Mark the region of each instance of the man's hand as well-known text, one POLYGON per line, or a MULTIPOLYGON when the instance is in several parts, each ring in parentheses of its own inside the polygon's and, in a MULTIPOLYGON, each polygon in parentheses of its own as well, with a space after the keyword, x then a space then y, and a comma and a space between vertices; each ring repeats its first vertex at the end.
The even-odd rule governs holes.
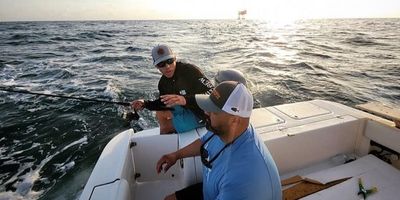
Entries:
POLYGON ((134 100, 136 101, 131 102, 131 106, 135 111, 139 111, 144 109, 144 100, 142 99, 137 99, 139 100, 134 100))
POLYGON ((168 107, 172 107, 176 105, 182 105, 182 106, 186 105, 186 98, 185 100, 184 96, 178 95, 174 95, 170 94, 172 95, 164 95, 160 96, 162 102, 168 107))
POLYGON ((168 154, 162 156, 158 162, 156 167, 157 173, 160 173, 162 169, 164 172, 164 173, 172 166, 175 164, 178 159, 176 152, 168 154))

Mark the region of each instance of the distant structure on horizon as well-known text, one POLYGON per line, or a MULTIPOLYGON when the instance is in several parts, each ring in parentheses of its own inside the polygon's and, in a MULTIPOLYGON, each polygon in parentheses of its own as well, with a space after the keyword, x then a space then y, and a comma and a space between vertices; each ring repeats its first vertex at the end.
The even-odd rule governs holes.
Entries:
POLYGON ((238 19, 240 19, 238 20, 245 19, 245 15, 247 14, 247 10, 240 10, 242 11, 238 11, 238 19))

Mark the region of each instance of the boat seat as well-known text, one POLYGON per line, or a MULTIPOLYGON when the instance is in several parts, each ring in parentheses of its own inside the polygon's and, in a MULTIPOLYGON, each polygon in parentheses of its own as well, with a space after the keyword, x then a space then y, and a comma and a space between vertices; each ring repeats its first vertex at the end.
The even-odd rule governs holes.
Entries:
POLYGON ((382 117, 389 120, 393 121, 395 125, 395 127, 400 128, 400 109, 395 109, 377 102, 370 102, 368 103, 356 105, 356 109, 357 108, 366 112, 382 117))
POLYGON ((307 125, 288 128, 260 134, 260 138, 263 140, 270 151, 281 175, 285 174, 297 169, 300 169, 333 157, 336 155, 354 153, 357 145, 357 139, 362 133, 360 128, 363 122, 351 116, 340 116, 340 117, 307 124, 307 125), (346 140, 341 139, 346 137, 346 140))

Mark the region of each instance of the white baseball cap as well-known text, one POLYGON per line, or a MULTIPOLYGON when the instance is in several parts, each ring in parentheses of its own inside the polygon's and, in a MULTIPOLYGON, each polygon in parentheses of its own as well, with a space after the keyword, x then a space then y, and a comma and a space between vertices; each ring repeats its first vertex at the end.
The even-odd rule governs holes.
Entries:
POLYGON ((226 81, 219 84, 213 91, 210 95, 206 95, 200 94, 195 95, 196 102, 201 109, 207 112, 224 112, 228 113, 232 115, 239 116, 245 118, 250 118, 253 107, 253 98, 251 93, 247 89, 244 84, 234 81, 226 81))

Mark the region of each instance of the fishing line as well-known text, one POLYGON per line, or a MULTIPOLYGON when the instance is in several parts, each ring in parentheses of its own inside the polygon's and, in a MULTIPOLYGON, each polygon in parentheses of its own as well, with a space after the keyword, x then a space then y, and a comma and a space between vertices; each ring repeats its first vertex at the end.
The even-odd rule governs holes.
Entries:
MULTIPOLYGON (((0 86, 0 91, 10 92, 15 93, 28 94, 42 96, 53 97, 69 99, 73 99, 83 101, 88 101, 102 103, 114 104, 119 105, 126 106, 130 106, 130 103, 128 102, 111 101, 96 99, 92 99, 88 98, 71 96, 61 95, 49 94, 34 92, 12 88, 10 87, 0 86)), ((137 112, 127 111, 122 114, 122 117, 128 121, 137 120, 139 119, 139 114, 138 116, 137 112)))
POLYGON ((0 91, 4 91, 9 92, 27 94, 43 96, 54 97, 70 99, 74 99, 84 101, 89 101, 102 103, 117 104, 117 105, 130 106, 130 103, 128 102, 109 101, 105 100, 95 99, 86 98, 82 97, 78 97, 62 95, 49 94, 34 92, 24 90, 20 90, 8 87, 0 86, 0 91))

